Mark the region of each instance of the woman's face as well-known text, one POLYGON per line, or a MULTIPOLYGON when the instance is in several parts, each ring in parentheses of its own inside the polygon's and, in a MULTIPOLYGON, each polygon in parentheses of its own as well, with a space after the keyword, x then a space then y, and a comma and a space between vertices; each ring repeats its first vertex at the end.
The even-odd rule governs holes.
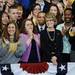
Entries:
POLYGON ((40 6, 38 4, 36 7, 35 5, 35 9, 34 7, 32 14, 33 12, 33 15, 37 16, 37 15, 41 10, 40 6))
POLYGON ((56 17, 57 15, 57 8, 55 6, 51 6, 50 11, 50 13, 53 13, 56 17))
POLYGON ((15 34, 16 30, 16 28, 14 24, 12 22, 10 25, 9 23, 7 30, 8 30, 8 34, 11 36, 13 36, 15 34))
POLYGON ((3 13, 2 18, 2 24, 6 25, 9 21, 8 15, 5 13, 3 13))
POLYGON ((48 28, 54 28, 55 23, 53 19, 51 18, 46 18, 46 23, 48 28))
POLYGON ((26 31, 29 32, 29 31, 33 32, 33 25, 32 21, 26 21, 25 26, 26 31))

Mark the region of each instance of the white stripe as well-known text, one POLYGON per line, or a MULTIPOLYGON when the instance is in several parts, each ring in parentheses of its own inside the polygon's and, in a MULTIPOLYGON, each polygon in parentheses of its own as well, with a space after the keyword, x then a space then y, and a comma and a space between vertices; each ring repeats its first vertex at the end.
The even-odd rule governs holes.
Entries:
MULTIPOLYGON (((47 71, 45 73, 41 73, 35 74, 27 73, 27 72, 22 70, 22 68, 20 68, 20 64, 11 64, 11 69, 14 74, 15 75, 56 75, 57 71, 57 65, 53 65, 52 63, 48 63, 49 67, 47 71)), ((68 63, 68 71, 67 75, 75 75, 75 63, 68 63)), ((1 75, 1 72, 0 74, 1 75)))

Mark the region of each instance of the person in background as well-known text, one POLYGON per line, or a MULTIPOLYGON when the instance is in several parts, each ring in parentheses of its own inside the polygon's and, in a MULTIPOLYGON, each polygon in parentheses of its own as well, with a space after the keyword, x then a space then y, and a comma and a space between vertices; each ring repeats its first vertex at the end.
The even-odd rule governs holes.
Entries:
MULTIPOLYGON (((71 0, 72 7, 72 20, 74 23, 72 26, 72 27, 69 32, 70 36, 70 39, 69 39, 71 46, 71 51, 70 58, 71 62, 75 62, 75 57, 74 59, 75 53, 75 41, 74 43, 75 39, 75 0, 71 0)), ((69 1, 70 1, 70 0, 69 0, 69 1)))
POLYGON ((1 16, 5 9, 5 1, 4 0, 0 0, 0 16, 1 16))
POLYGON ((8 7, 13 6, 15 4, 15 0, 6 0, 8 7))
POLYGON ((41 12, 42 11, 46 13, 49 11, 50 5, 51 3, 49 1, 45 0, 36 0, 36 3, 40 4, 41 8, 41 12))
POLYGON ((18 10, 16 5, 14 5, 10 7, 8 12, 9 18, 10 21, 14 21, 17 22, 18 14, 17 15, 18 10))
POLYGON ((39 33, 40 33, 45 30, 46 30, 47 26, 46 25, 46 18, 45 20, 46 14, 42 11, 38 13, 37 20, 38 24, 37 22, 36 28, 38 32, 39 33))
POLYGON ((59 30, 60 30, 63 36, 63 47, 62 58, 63 60, 61 61, 66 62, 70 62, 70 57, 71 49, 71 45, 69 41, 69 31, 73 24, 72 17, 72 9, 70 8, 66 8, 64 11, 64 23, 60 24, 55 28, 59 30))
POLYGON ((60 16, 60 12, 58 6, 55 4, 51 4, 50 7, 50 9, 48 13, 53 13, 56 17, 57 21, 56 19, 56 23, 55 28, 58 24, 62 23, 62 17, 60 16))
POLYGON ((0 28, 1 26, 0 31, 1 32, 0 35, 1 36, 5 28, 9 21, 9 18, 8 13, 4 12, 3 12, 0 18, 1 19, 0 22, 0 28))
POLYGON ((25 12, 24 12, 26 16, 25 15, 26 19, 31 12, 34 4, 35 4, 36 0, 16 0, 17 2, 18 3, 22 5, 24 9, 25 12), (27 12, 26 13, 26 11, 27 11, 27 12))
POLYGON ((19 36, 23 36, 24 40, 22 40, 26 43, 25 47, 26 47, 25 51, 22 56, 21 63, 36 63, 40 62, 40 55, 39 51, 40 45, 40 36, 35 30, 33 22, 31 19, 26 19, 25 21, 24 19, 23 25, 23 29, 22 27, 23 33, 19 36))
POLYGON ((59 9, 62 22, 63 24, 64 20, 64 14, 63 16, 64 12, 64 4, 62 2, 58 2, 57 5, 59 9))
POLYGON ((32 10, 30 15, 29 13, 28 19, 32 19, 34 23, 34 25, 37 25, 37 16, 40 11, 41 11, 41 7, 40 4, 36 3, 35 5, 34 3, 32 10))
POLYGON ((75 0, 63 0, 64 6, 66 8, 72 8, 72 4, 73 4, 75 0))
POLYGON ((17 23, 20 33, 21 31, 22 23, 25 18, 26 17, 23 17, 24 14, 22 5, 21 4, 17 4, 17 10, 18 8, 17 15, 18 15, 17 18, 17 23))
POLYGON ((40 36, 41 42, 40 54, 41 56, 41 62, 52 62, 54 64, 58 64, 56 63, 61 62, 61 53, 63 49, 63 46, 62 35, 60 31, 55 29, 54 27, 56 18, 54 14, 50 13, 46 15, 46 21, 47 27, 46 31, 42 31, 40 36))
POLYGON ((51 3, 56 4, 62 0, 51 0, 51 3))
POLYGON ((0 40, 0 64, 11 64, 18 63, 19 62, 22 55, 24 51, 23 50, 23 45, 21 41, 18 39, 20 38, 19 35, 18 28, 15 22, 9 22, 6 27, 4 31, 1 39, 0 40))
POLYGON ((17 3, 15 3, 15 0, 6 0, 5 3, 5 12, 9 13, 8 12, 9 8, 17 3))

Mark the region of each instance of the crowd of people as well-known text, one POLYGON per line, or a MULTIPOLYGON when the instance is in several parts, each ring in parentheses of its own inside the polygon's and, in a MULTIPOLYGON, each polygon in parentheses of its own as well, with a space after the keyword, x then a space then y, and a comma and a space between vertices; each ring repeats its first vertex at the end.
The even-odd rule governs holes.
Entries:
POLYGON ((75 9, 75 0, 0 0, 0 64, 13 63, 34 63, 47 62, 51 62, 54 64, 56 64, 62 62, 75 62, 75 9))

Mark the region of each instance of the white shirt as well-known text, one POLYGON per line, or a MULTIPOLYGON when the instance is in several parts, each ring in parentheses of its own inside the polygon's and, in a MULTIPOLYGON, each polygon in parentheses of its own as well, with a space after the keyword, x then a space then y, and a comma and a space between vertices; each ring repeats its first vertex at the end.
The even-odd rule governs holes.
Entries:
POLYGON ((43 26, 38 25, 38 26, 40 32, 42 27, 42 30, 45 30, 45 25, 46 27, 45 23, 43 26))

